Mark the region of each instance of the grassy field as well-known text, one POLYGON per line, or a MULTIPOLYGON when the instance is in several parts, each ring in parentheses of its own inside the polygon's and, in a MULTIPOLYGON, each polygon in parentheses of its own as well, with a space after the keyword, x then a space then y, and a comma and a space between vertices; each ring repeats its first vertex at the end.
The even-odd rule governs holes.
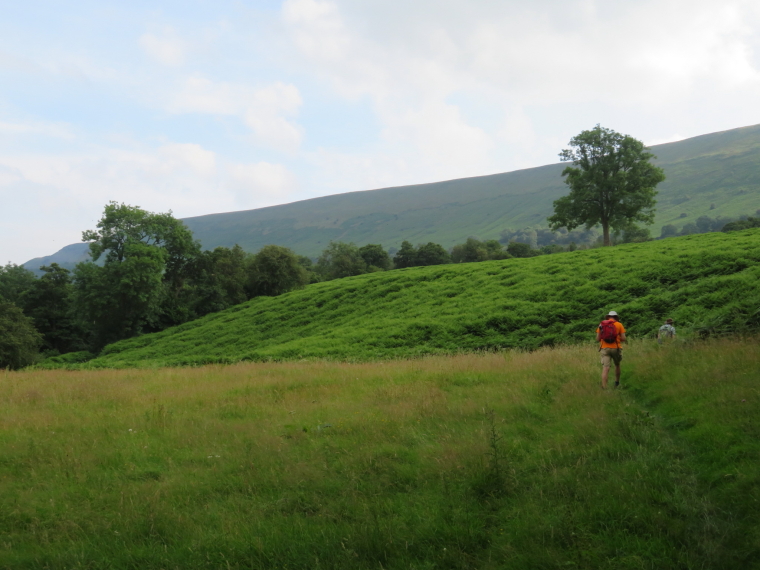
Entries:
MULTIPOLYGON (((272 360, 333 359, 356 361, 514 347, 531 349, 586 340, 607 310, 616 309, 633 337, 652 336, 666 316, 674 318, 681 334, 702 335, 760 330, 760 230, 726 234, 710 234, 532 258, 389 271, 310 285, 306 289, 271 298, 261 297, 219 313, 162 332, 126 340, 106 347, 98 358, 80 366, 95 367, 173 366, 272 360)), ((64 366, 67 356, 47 360, 43 366, 64 366)))
POLYGON ((625 350, 623 390, 600 390, 596 349, 590 344, 526 352, 513 351, 354 364, 322 362, 259 363, 172 369, 5 372, 0 378, 0 568, 192 569, 196 568, 327 569, 508 569, 549 568, 628 569, 740 569, 760 567, 760 426, 758 422, 760 359, 757 337, 679 343, 662 347, 651 341, 638 341, 625 350))

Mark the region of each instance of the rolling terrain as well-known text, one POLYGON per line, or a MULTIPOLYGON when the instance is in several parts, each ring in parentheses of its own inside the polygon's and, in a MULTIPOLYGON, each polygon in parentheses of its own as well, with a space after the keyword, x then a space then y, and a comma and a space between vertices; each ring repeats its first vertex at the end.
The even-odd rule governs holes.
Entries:
MULTIPOLYGON (((255 252, 266 244, 285 245, 301 255, 317 256, 332 239, 360 244, 379 243, 387 248, 398 247, 403 239, 416 243, 436 242, 448 248, 473 236, 483 239, 498 239, 500 232, 507 228, 519 229, 536 225, 546 226, 546 217, 552 214, 552 202, 568 192, 561 175, 564 163, 512 172, 434 183, 341 194, 248 211, 213 214, 183 219, 206 249, 239 244, 247 251, 255 252)), ((658 156, 656 163, 665 169, 667 180, 659 186, 657 214, 651 233, 659 237, 662 225, 673 224, 679 227, 704 215, 711 217, 753 215, 760 207, 760 124, 692 138, 677 142, 653 146, 651 150, 658 156)), ((73 244, 55 255, 31 260, 24 265, 32 270, 55 261, 67 267, 87 257, 87 244, 73 244)))
MULTIPOLYGON (((259 297, 221 312, 159 332, 136 337, 107 346, 98 357, 77 367, 125 368, 275 360, 330 359, 358 361, 505 348, 532 348, 587 341, 606 310, 615 309, 633 338, 652 336, 665 317, 673 317, 680 332, 701 337, 717 333, 742 333, 760 329, 760 229, 739 232, 703 234, 642 243, 521 259, 403 269, 364 275, 309 285, 304 289, 274 297, 259 297)), ((68 366, 73 354, 45 360, 41 366, 68 366)))

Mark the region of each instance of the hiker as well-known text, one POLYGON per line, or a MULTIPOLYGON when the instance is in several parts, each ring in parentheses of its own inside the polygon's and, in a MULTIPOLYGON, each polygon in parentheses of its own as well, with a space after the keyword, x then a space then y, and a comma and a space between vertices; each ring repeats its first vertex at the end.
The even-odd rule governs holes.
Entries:
POLYGON ((657 335, 657 340, 659 344, 663 344, 665 339, 671 340, 676 337, 676 330, 673 324, 673 318, 668 318, 665 322, 659 329, 657 335))
POLYGON ((609 311, 605 318, 600 324, 596 331, 596 338, 600 345, 601 362, 603 367, 602 376, 602 388, 607 389, 609 371, 612 363, 615 362, 615 388, 619 387, 621 372, 622 350, 621 343, 626 341, 625 329, 619 321, 619 315, 614 311, 609 311))

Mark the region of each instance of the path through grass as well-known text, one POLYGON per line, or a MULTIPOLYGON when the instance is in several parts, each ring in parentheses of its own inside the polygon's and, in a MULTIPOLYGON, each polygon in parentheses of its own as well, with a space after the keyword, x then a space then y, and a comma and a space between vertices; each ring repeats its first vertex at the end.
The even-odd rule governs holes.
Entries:
POLYGON ((0 374, 0 568, 386 568, 424 569, 441 568, 750 568, 760 563, 760 429, 758 421, 760 358, 755 339, 662 347, 646 343, 634 345, 626 353, 623 391, 600 391, 595 349, 580 347, 357 364, 321 363, 253 364, 160 370, 38 371, 0 374))

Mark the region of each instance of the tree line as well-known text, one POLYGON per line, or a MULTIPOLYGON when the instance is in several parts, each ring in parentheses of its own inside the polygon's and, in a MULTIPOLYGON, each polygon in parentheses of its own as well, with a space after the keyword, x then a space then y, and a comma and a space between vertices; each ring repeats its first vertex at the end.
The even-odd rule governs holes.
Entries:
POLYGON ((42 354, 46 356, 83 352, 85 358, 113 342, 145 333, 156 332, 227 308, 258 296, 274 296, 317 282, 391 269, 533 256, 566 249, 560 247, 537 249, 528 244, 511 241, 505 245, 496 240, 482 241, 472 237, 448 250, 439 244, 431 242, 415 246, 405 240, 392 256, 379 244, 369 244, 359 247, 352 243, 331 242, 316 259, 298 255, 288 248, 269 244, 255 254, 247 253, 238 245, 204 251, 187 227, 169 213, 155 214, 133 206, 111 202, 105 206, 104 212, 95 229, 82 232, 83 241, 89 242, 90 260, 80 263, 71 271, 55 263, 41 267, 41 278, 22 266, 10 264, 0 268, 0 367, 18 368, 30 364, 42 354))
POLYGON ((143 333, 159 331, 229 307, 260 295, 276 295, 302 286, 309 282, 308 258, 300 258, 287 248, 269 244, 254 255, 246 253, 238 245, 203 251, 189 229, 170 214, 154 214, 136 207, 110 202, 96 228, 83 232, 83 241, 89 242, 91 261, 78 263, 72 272, 55 263, 41 267, 42 275, 39 279, 24 267, 10 264, 0 268, 0 367, 18 368, 34 361, 40 349, 45 356, 85 351, 97 352, 107 344, 143 333))
MULTIPOLYGON (((661 238, 672 237, 696 234, 722 231, 727 232, 758 227, 756 219, 746 215, 742 215, 737 217, 723 216, 719 216, 712 218, 707 215, 702 215, 694 222, 690 222, 683 225, 680 230, 675 224, 670 224, 666 225, 661 228, 661 238)), ((755 213, 760 217, 760 209, 755 213)), ((687 217, 685 213, 680 216, 687 217)))

